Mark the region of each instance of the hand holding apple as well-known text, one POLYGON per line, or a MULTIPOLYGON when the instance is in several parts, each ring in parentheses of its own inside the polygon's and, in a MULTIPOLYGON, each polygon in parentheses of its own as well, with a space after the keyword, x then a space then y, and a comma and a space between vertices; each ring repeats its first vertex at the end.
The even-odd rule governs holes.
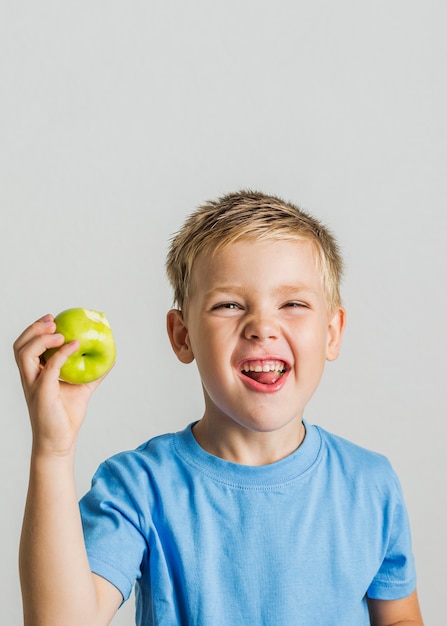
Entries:
MULTIPOLYGON (((67 359, 60 372, 60 379, 66 382, 74 384, 82 384, 94 381, 105 375, 113 366, 116 356, 116 349, 113 334, 108 320, 104 313, 89 309, 81 308, 72 308, 59 313, 54 319, 56 326, 56 332, 63 335, 66 343, 75 339, 79 341, 80 345, 79 349, 67 359)), ((42 356, 45 363, 58 348, 54 348, 46 351, 42 356)))

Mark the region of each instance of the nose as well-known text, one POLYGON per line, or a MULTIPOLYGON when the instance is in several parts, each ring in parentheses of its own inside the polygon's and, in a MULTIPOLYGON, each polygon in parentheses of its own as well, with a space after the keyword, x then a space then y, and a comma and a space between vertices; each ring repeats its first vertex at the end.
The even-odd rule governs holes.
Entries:
POLYGON ((275 320, 270 316, 258 314, 260 315, 251 315, 246 321, 244 329, 244 334, 245 338, 256 341, 262 341, 276 339, 279 334, 278 326, 275 320))

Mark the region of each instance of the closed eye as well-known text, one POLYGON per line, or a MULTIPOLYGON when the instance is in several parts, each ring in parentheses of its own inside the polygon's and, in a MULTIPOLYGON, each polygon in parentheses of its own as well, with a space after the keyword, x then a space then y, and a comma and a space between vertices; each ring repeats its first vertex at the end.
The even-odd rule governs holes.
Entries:
POLYGON ((283 308, 309 308, 309 306, 307 303, 300 301, 290 301, 292 302, 288 302, 283 305, 283 308))

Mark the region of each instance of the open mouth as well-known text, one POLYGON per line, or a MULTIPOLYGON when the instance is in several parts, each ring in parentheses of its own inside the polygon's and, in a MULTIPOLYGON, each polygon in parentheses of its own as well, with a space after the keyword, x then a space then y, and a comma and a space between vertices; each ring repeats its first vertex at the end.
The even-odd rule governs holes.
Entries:
POLYGON ((242 363, 241 367, 241 371, 243 375, 261 384, 268 385, 273 385, 277 383, 280 378, 284 375, 287 370, 287 367, 285 362, 278 360, 250 360, 242 363))

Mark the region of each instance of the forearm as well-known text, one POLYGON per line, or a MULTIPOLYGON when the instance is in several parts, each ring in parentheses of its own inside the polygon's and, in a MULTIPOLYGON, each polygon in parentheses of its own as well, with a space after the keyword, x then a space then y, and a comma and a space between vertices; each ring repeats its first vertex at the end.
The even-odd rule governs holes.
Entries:
POLYGON ((84 543, 74 478, 74 455, 58 457, 43 457, 32 454, 29 488, 23 523, 19 557, 25 626, 75 626, 97 624, 97 606, 94 582, 89 566, 84 543))

